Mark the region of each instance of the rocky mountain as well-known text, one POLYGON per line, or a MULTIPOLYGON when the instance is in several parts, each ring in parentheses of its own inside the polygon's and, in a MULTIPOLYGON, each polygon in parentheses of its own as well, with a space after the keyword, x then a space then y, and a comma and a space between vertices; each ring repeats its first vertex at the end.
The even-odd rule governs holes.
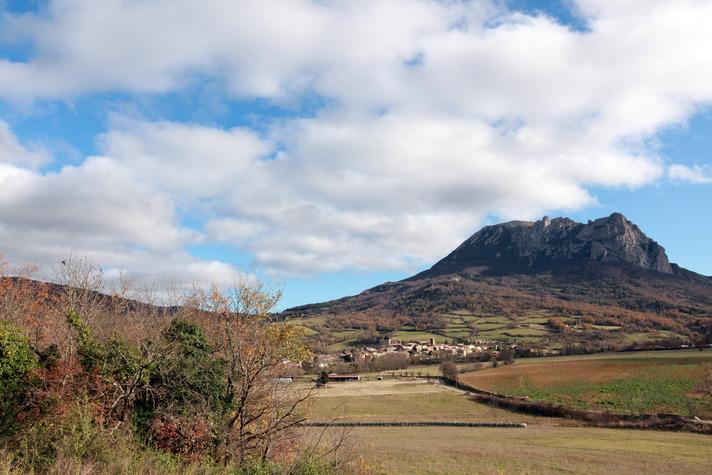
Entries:
MULTIPOLYGON (((712 279, 670 263, 663 247, 644 234, 642 230, 618 212, 585 224, 567 218, 543 219, 534 222, 516 221, 484 227, 429 269, 402 281, 385 283, 351 297, 287 309, 282 316, 329 316, 326 321, 333 329, 362 328, 370 321, 376 321, 381 329, 424 328, 444 328, 448 315, 507 316, 510 329, 520 333, 542 331, 541 324, 552 316, 561 316, 572 321, 585 315, 593 327, 592 335, 602 341, 612 336, 612 332, 605 333, 601 328, 617 328, 616 339, 624 341, 624 335, 656 332, 660 335, 693 338, 702 336, 712 339, 712 279)), ((568 332, 566 339, 584 338, 584 333, 568 332)))
POLYGON ((619 213, 584 224, 566 218, 550 219, 546 217, 536 222, 516 221, 485 227, 462 243, 459 247, 428 270, 414 278, 444 274, 479 268, 493 274, 499 274, 550 268, 564 261, 576 262, 591 261, 627 264, 672 275, 673 270, 663 247, 648 237, 636 226, 619 213))

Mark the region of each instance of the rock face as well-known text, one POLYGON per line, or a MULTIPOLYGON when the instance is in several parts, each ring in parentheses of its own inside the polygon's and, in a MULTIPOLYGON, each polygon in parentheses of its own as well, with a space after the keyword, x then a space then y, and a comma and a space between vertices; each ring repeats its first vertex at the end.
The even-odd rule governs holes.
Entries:
POLYGON ((648 237, 636 226, 618 212, 609 216, 584 224, 565 218, 550 219, 546 217, 536 222, 516 221, 485 227, 461 244, 456 250, 433 266, 426 274, 439 274, 453 272, 467 268, 485 268, 491 271, 502 272, 554 265, 558 262, 587 260, 611 263, 624 263, 672 275, 673 270, 663 247, 648 237))

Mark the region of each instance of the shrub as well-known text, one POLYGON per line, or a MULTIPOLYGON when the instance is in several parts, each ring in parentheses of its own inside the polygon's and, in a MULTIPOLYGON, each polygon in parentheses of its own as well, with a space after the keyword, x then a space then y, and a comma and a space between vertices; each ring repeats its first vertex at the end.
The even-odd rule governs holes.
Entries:
POLYGON ((20 400, 29 383, 28 378, 29 374, 37 365, 37 359, 25 335, 13 325, 7 322, 0 321, 0 434, 12 432, 16 426, 15 416, 19 410, 20 400))

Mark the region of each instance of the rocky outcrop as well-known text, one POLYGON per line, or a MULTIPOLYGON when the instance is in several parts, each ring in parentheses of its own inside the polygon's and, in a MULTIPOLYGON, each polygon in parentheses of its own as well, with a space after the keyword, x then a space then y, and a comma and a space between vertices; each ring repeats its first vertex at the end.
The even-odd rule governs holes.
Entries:
POLYGON ((461 269, 478 267, 504 271, 529 267, 540 267, 560 261, 593 261, 609 263, 623 263, 672 275, 673 270, 663 247, 648 237, 634 224, 618 212, 609 216, 583 224, 567 218, 551 219, 547 217, 535 222, 516 221, 485 227, 468 239, 449 255, 433 266, 429 273, 453 272, 461 269))

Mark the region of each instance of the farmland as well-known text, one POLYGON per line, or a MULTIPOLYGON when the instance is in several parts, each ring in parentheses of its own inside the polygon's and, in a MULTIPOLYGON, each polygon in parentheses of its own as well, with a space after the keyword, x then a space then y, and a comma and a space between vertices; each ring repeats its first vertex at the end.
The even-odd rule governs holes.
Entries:
POLYGON ((311 413, 311 420, 374 421, 438 421, 527 422, 527 429, 483 429, 448 427, 396 427, 354 428, 349 435, 349 443, 370 465, 376 473, 545 473, 674 473, 703 474, 712 470, 712 439, 705 435, 581 427, 574 421, 525 415, 494 408, 470 400, 466 394, 450 388, 420 380, 393 380, 341 383, 331 383, 328 388, 318 391, 311 413))
MULTIPOLYGON (((626 332, 621 326, 584 323, 580 317, 564 316, 547 310, 533 310, 517 315, 473 314, 465 310, 455 310, 439 314, 436 320, 439 324, 426 330, 416 328, 410 324, 399 325, 392 331, 380 331, 381 335, 404 341, 426 341, 433 338, 438 343, 474 340, 506 341, 514 343, 527 344, 550 350, 560 350, 563 346, 563 342, 585 340, 588 336, 596 334, 596 338, 621 347, 679 339, 681 341, 687 340, 685 336, 668 330, 650 330, 646 332, 626 332), (556 318, 566 326, 565 333, 553 331, 546 323, 552 318, 556 318)), ((324 344, 323 349, 328 352, 337 352, 352 347, 359 346, 359 340, 365 335, 365 329, 349 325, 348 320, 335 323, 325 316, 313 316, 308 318, 292 320, 296 324, 304 328, 306 336, 314 342, 321 340, 324 344)))
POLYGON ((576 407, 636 413, 671 413, 712 418, 712 404, 698 392, 697 387, 702 377, 703 363, 712 363, 712 352, 691 352, 663 353, 648 355, 632 354, 598 355, 579 357, 522 360, 514 365, 498 367, 461 375, 462 381, 481 388, 514 396, 528 396, 535 400, 576 407))

